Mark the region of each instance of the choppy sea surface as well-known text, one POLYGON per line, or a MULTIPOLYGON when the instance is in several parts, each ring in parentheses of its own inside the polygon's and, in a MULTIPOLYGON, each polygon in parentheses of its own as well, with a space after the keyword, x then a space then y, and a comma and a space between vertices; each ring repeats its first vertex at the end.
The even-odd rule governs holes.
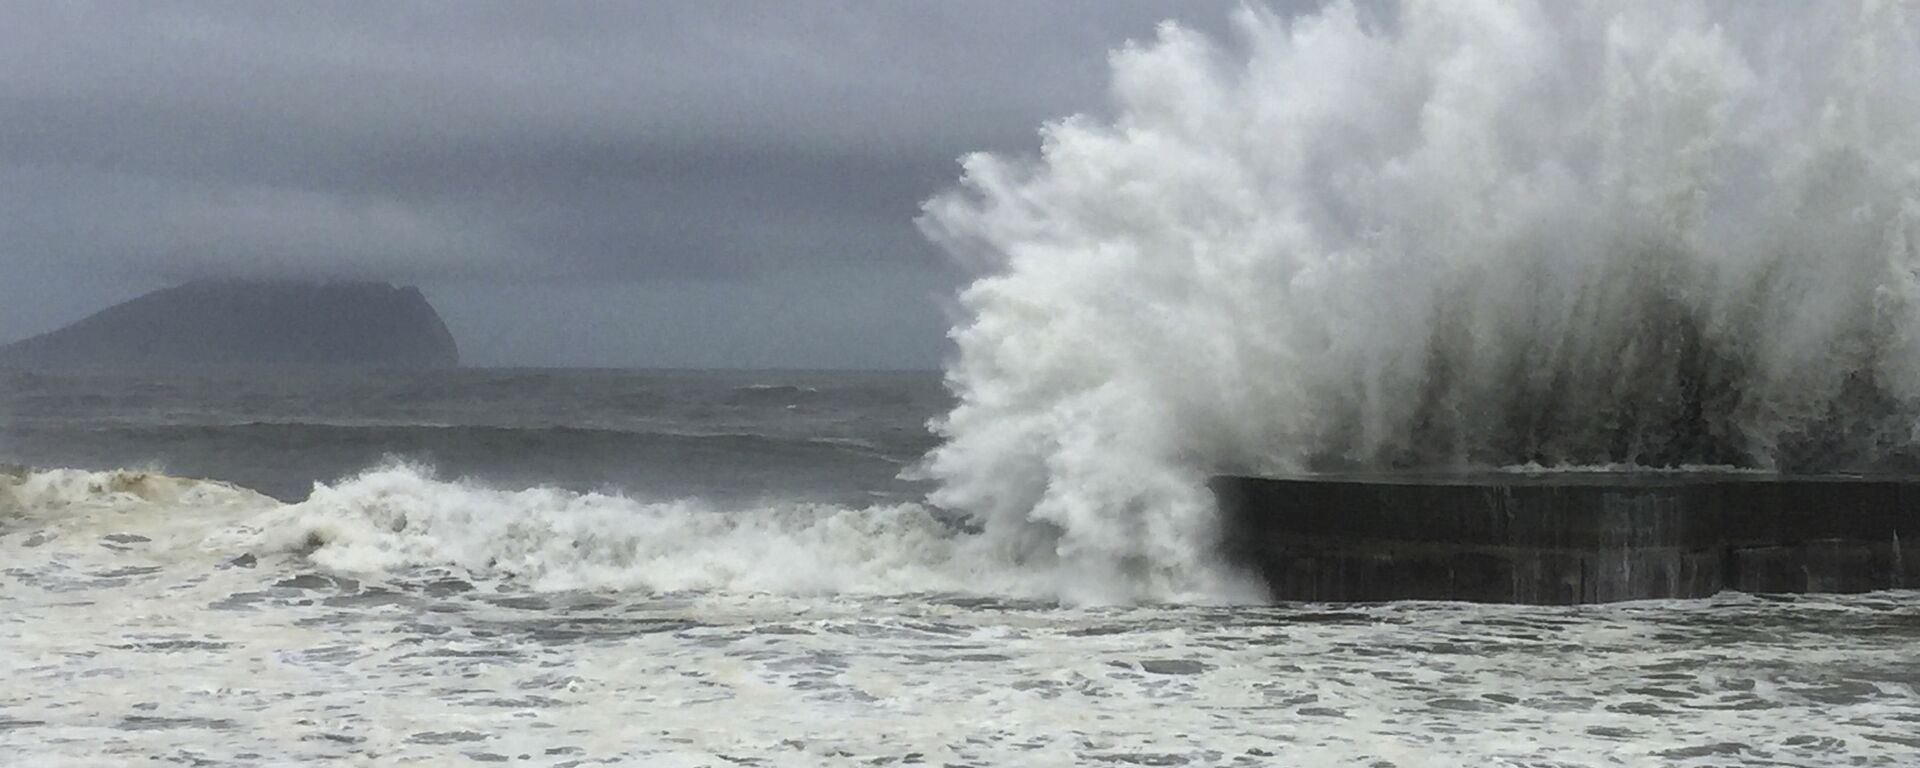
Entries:
POLYGON ((1061 605, 1049 576, 991 549, 968 521, 922 504, 926 485, 900 476, 935 443, 924 423, 952 406, 935 373, 456 371, 412 374, 0 375, 0 468, 0 765, 809 765, 1536 766, 1920 766, 1920 594, 1748 596, 1563 608, 1424 603, 1377 605, 1061 605))

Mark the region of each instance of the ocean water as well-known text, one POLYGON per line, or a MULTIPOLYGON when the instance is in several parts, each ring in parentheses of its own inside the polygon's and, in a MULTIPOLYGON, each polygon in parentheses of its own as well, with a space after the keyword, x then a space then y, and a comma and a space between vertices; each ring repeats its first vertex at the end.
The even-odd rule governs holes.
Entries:
POLYGON ((1113 53, 1109 107, 1043 125, 1035 152, 964 157, 959 185, 926 201, 918 226, 976 278, 955 298, 949 369, 930 374, 468 371, 399 375, 1 375, 0 502, 0 763, 23 765, 577 765, 1920 766, 1920 594, 1754 597, 1555 608, 1447 604, 1261 605, 1258 584, 1220 558, 1210 473, 1705 466, 1756 472, 1915 467, 1920 452, 1920 14, 1910 2, 1408 2, 1282 13, 1249 2, 1222 39, 1170 25, 1113 53))
POLYGON ((925 484, 897 478, 933 445, 924 424, 952 406, 934 373, 639 373, 600 371, 459 371, 375 376, 7 375, 0 382, 0 459, 20 465, 0 475, 0 765, 802 765, 1805 766, 1920 765, 1920 596, 1906 592, 1544 608, 1423 603, 1366 606, 1064 602, 1058 573, 1001 548, 968 519, 924 505, 925 484))

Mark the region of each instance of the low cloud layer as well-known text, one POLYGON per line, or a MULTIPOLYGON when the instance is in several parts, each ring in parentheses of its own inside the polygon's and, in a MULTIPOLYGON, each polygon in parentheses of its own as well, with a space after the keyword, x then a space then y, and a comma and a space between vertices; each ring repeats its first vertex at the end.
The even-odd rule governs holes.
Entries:
POLYGON ((938 296, 956 279, 911 227, 919 202, 949 183, 964 151, 1031 147, 1040 120, 1099 107, 1105 86, 1105 52, 1175 16, 1204 29, 1223 25, 1230 3, 1083 2, 906 4, 849 2, 469 4, 84 3, 0 8, 0 222, 0 337, 19 337, 76 318, 105 301, 171 282, 213 276, 386 279, 426 286, 480 361, 505 364, 932 365, 940 352, 938 296), (776 327, 779 344, 742 344, 776 327), (644 307, 625 307, 616 296, 644 297, 644 307), (691 319, 662 329, 660 313, 691 319))

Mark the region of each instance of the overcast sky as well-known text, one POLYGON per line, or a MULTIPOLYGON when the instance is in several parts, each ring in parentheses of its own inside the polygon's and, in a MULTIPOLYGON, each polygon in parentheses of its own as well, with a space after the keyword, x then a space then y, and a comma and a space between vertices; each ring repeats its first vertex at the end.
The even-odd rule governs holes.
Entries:
POLYGON ((679 367, 936 367, 946 353, 944 301, 962 276, 913 229, 920 202, 954 182, 959 155, 977 149, 1034 152, 1040 121, 1103 106, 1107 52, 1171 17, 1210 31, 1226 28, 1233 1, 968 2, 270 3, 127 2, 0 4, 0 342, 47 331, 138 293, 189 279, 218 276, 378 279, 420 285, 448 319, 469 364, 679 367))

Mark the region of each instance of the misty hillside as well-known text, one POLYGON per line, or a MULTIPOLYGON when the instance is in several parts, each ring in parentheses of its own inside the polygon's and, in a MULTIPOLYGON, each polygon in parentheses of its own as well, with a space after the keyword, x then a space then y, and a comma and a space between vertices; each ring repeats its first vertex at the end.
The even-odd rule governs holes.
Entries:
POLYGON ((0 366, 27 368, 170 368, 200 366, 291 366, 395 368, 457 367, 457 345, 436 311, 417 288, 367 282, 339 283, 252 282, 228 280, 196 282, 157 291, 106 309, 62 329, 0 347, 0 366))

